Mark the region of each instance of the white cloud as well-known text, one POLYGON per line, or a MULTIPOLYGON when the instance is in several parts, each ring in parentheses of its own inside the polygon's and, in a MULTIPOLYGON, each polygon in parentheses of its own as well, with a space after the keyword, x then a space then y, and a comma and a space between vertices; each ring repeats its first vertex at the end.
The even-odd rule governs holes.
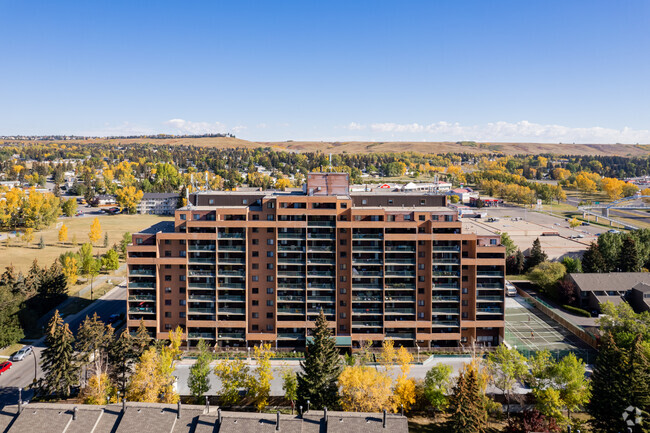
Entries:
POLYGON ((221 133, 228 132, 226 125, 220 122, 197 122, 180 119, 171 119, 163 123, 167 126, 172 128, 176 134, 181 134, 198 135, 202 134, 221 133))
POLYGON ((500 121, 477 125, 465 125, 443 121, 429 124, 409 123, 405 124, 395 123, 374 123, 367 125, 352 122, 344 128, 353 131, 369 130, 368 139, 378 140, 387 139, 402 140, 425 139, 435 141, 449 141, 468 140, 501 142, 524 141, 541 142, 612 143, 650 143, 650 130, 637 130, 626 127, 621 129, 617 129, 601 127, 585 127, 581 128, 558 125, 544 125, 523 120, 515 123, 500 121))

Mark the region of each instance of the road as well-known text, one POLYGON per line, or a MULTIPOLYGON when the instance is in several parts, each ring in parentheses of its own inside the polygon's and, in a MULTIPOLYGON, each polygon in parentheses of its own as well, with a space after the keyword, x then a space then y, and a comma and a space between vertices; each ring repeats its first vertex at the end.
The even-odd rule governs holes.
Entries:
MULTIPOLYGON (((650 224, 650 215, 646 212, 642 210, 610 210, 610 217, 615 219, 620 218, 625 218, 631 221, 638 221, 650 224)), ((580 202, 579 198, 568 197, 566 203, 577 207, 580 202)), ((597 209, 594 209, 595 212, 601 212, 597 209)))
MULTIPOLYGON (((76 332, 79 326, 86 316, 92 316, 95 312, 99 315, 101 319, 106 320, 113 314, 124 313, 126 308, 126 285, 122 283, 91 304, 79 313, 69 316, 65 320, 70 326, 71 331, 76 332)), ((11 368, 0 376, 0 406, 17 403, 17 387, 24 388, 31 384, 34 378, 34 355, 31 355, 24 360, 14 363, 11 368)), ((41 339, 33 343, 35 349, 34 353, 40 365, 40 356, 44 346, 44 341, 41 339)), ((33 393, 30 389, 23 393, 23 399, 28 400, 32 398, 33 393)), ((37 378, 42 377, 42 371, 39 364, 37 367, 37 378)))

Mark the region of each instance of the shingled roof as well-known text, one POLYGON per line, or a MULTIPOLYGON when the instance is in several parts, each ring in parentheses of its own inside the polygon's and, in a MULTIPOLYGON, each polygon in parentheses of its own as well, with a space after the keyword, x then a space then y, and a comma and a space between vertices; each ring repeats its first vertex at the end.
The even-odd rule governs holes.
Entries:
POLYGON ((147 403, 127 403, 123 406, 116 404, 102 406, 42 403, 23 404, 21 411, 17 406, 6 406, 0 410, 0 433, 29 433, 46 431, 50 433, 206 433, 273 433, 278 431, 287 433, 408 433, 407 417, 390 414, 310 411, 301 416, 243 412, 228 412, 202 406, 188 405, 174 405, 147 403))

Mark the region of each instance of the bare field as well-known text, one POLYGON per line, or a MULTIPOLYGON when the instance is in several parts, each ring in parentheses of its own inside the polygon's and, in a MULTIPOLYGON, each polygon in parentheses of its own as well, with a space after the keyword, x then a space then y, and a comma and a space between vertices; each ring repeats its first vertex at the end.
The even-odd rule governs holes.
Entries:
MULTIPOLYGON (((3 241, 0 247, 0 271, 6 267, 13 264, 18 270, 27 271, 35 258, 41 266, 45 265, 49 266, 59 255, 68 251, 77 251, 81 243, 88 242, 88 235, 94 216, 89 217, 59 218, 58 222, 64 223, 68 228, 68 241, 62 246, 58 241, 58 233, 59 229, 54 226, 35 233, 33 242, 27 247, 20 239, 13 239, 11 245, 8 249, 3 241), (43 237, 46 247, 40 250, 37 246, 41 236, 43 237), (77 246, 72 245, 73 236, 76 236, 77 246)), ((102 238, 94 246, 94 252, 102 254, 107 250, 103 248, 104 234, 108 232, 109 240, 109 247, 119 242, 125 232, 136 232, 146 228, 158 222, 173 219, 169 217, 163 217, 152 215, 104 215, 98 216, 102 229, 102 238)))
MULTIPOLYGON (((642 156, 650 154, 650 145, 614 144, 570 144, 548 143, 479 143, 465 144, 453 142, 413 142, 403 141, 381 142, 355 142, 290 141, 280 142, 256 142, 230 137, 204 137, 206 138, 132 139, 103 139, 56 141, 52 141, 68 145, 81 144, 105 144, 120 145, 132 143, 149 143, 161 145, 178 145, 223 148, 248 148, 269 147, 290 152, 313 152, 320 151, 326 153, 372 153, 413 152, 438 154, 451 153, 501 153, 510 155, 519 154, 544 154, 548 153, 574 155, 599 155, 642 156)), ((25 143, 28 141, 10 141, 14 142, 25 143)), ((37 143, 47 143, 47 141, 40 141, 37 143)))

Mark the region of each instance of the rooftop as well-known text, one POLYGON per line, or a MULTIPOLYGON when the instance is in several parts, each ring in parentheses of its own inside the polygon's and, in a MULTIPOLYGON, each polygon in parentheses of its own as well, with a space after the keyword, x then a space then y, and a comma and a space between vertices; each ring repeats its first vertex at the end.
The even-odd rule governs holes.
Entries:
POLYGON ((172 221, 162 221, 153 225, 138 232, 144 234, 155 234, 159 232, 167 232, 172 233, 175 231, 174 222, 172 221))
POLYGON ((581 291, 623 291, 630 290, 639 283, 645 283, 650 284, 650 273, 646 272, 627 273, 621 272, 614 272, 612 273, 574 273, 570 274, 571 277, 578 286, 581 291))

